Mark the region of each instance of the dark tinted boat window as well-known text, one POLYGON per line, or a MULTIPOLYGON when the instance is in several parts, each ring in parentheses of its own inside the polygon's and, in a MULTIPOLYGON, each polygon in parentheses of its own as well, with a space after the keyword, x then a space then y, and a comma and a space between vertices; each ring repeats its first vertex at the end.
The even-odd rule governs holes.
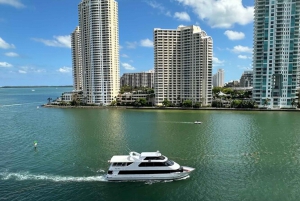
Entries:
POLYGON ((143 160, 163 160, 166 158, 164 156, 161 156, 157 157, 147 157, 143 160))
POLYGON ((143 162, 139 164, 139 167, 153 167, 154 166, 156 167, 159 166, 157 167, 162 166, 168 166, 166 163, 162 162, 143 162))

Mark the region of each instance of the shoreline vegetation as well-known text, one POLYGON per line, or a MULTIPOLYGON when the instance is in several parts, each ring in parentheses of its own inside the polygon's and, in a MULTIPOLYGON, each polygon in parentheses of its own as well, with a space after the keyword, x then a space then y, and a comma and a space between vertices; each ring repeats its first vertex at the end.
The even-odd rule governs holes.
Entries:
POLYGON ((169 107, 157 106, 159 107, 153 106, 154 107, 148 106, 139 107, 135 106, 67 106, 57 105, 45 104, 41 106, 43 107, 50 108, 61 108, 68 109, 72 108, 85 109, 132 109, 151 110, 207 110, 226 111, 266 111, 270 112, 275 111, 280 111, 299 112, 300 110, 300 109, 290 108, 292 109, 278 109, 258 108, 228 108, 208 107, 195 108, 189 107, 169 107))

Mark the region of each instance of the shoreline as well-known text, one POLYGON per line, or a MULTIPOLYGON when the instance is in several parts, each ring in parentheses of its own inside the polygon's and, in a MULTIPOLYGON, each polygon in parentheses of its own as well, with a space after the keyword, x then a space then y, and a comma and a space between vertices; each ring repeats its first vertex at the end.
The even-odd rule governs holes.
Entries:
POLYGON ((51 105, 45 104, 41 106, 47 108, 57 108, 68 109, 72 108, 85 109, 125 109, 152 110, 205 110, 210 111, 208 110, 221 111, 257 111, 257 112, 261 111, 265 111, 269 112, 278 111, 297 112, 299 112, 300 110, 300 109, 265 109, 253 108, 255 109, 249 108, 214 108, 210 107, 196 108, 191 108, 171 107, 143 107, 123 106, 67 106, 51 105))

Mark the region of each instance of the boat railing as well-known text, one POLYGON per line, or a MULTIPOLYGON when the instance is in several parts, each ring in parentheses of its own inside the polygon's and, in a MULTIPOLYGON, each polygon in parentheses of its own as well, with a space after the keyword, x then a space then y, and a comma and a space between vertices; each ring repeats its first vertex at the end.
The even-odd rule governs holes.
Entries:
POLYGON ((131 152, 130 151, 130 155, 131 157, 136 156, 140 156, 140 153, 134 152, 135 151, 131 152))

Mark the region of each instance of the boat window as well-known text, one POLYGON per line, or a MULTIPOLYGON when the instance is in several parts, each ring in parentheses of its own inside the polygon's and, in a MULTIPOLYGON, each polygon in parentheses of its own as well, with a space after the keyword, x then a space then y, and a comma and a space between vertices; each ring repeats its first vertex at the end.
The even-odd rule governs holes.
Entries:
POLYGON ((113 171, 108 171, 107 174, 112 174, 113 171))
POLYGON ((128 163, 112 163, 112 166, 128 166, 132 164, 132 162, 128 163))
POLYGON ((174 165, 174 162, 170 160, 169 160, 166 162, 164 163, 168 166, 170 166, 174 165))
POLYGON ((181 172, 181 170, 179 169, 177 170, 135 170, 131 171, 133 170, 125 171, 127 170, 121 171, 120 170, 118 174, 166 174, 170 173, 181 172))
POLYGON ((161 156, 157 157, 147 157, 143 160, 163 160, 166 158, 164 156, 161 156))
POLYGON ((167 163, 159 162, 149 162, 151 163, 147 162, 143 162, 139 164, 139 167, 145 167, 160 166, 169 166, 165 164, 167 163))

